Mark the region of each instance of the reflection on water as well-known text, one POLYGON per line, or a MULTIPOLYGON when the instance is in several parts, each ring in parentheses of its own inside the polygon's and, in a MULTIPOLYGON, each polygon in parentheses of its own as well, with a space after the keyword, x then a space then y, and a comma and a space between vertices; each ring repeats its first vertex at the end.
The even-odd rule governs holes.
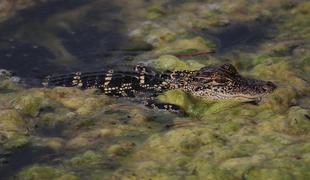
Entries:
MULTIPOLYGON (((76 1, 72 0, 66 1, 60 1, 58 0, 40 4, 27 10, 19 11, 17 15, 0 25, 0 68, 11 70, 21 77, 31 79, 41 79, 48 74, 61 73, 80 70, 88 71, 111 68, 130 63, 133 57, 151 49, 149 45, 145 43, 134 45, 135 42, 127 36, 128 32, 126 18, 122 12, 126 7, 121 6, 118 1, 97 0, 89 1, 82 0, 76 1)), ((262 30, 266 27, 266 23, 258 23, 254 25, 243 24, 230 26, 217 29, 216 31, 206 30, 202 36, 217 42, 219 52, 241 45, 252 45, 264 39, 265 35, 262 30)), ((166 5, 168 9, 183 3, 180 2, 168 1, 166 5)))
POLYGON ((119 15, 121 8, 108 1, 71 1, 54 1, 40 5, 36 7, 22 11, 12 19, 0 25, 0 60, 0 67, 14 71, 19 76, 26 78, 41 78, 49 73, 66 72, 76 70, 95 70, 110 67, 120 62, 128 60, 141 52, 128 51, 124 50, 131 43, 123 32, 126 28, 122 19, 119 15))
POLYGON ((261 24, 256 25, 258 26, 252 27, 245 25, 237 25, 224 30, 220 32, 215 34, 214 36, 219 38, 219 43, 220 41, 219 48, 219 52, 224 51, 232 48, 238 46, 254 46, 261 41, 266 40, 266 37, 263 30, 260 28, 264 26, 261 24))
POLYGON ((26 146, 20 149, 19 149, 12 154, 5 155, 9 158, 5 164, 1 164, 0 172, 1 176, 0 179, 8 179, 14 177, 14 173, 15 174, 22 168, 31 164, 36 163, 40 163, 47 162, 55 158, 56 154, 53 150, 45 147, 38 147, 26 146))

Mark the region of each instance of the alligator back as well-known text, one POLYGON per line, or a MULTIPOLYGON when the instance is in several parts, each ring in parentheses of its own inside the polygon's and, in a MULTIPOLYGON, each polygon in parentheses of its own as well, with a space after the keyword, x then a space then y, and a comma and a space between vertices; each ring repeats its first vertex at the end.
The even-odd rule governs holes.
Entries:
POLYGON ((62 86, 65 87, 78 87, 82 89, 95 88, 100 89, 104 93, 108 95, 117 96, 135 96, 134 94, 138 92, 149 91, 153 92, 157 92, 161 90, 162 77, 157 74, 149 74, 144 71, 115 72, 112 70, 107 71, 87 72, 77 72, 68 74, 60 75, 55 75, 49 76, 44 80, 43 85, 46 87, 62 86))

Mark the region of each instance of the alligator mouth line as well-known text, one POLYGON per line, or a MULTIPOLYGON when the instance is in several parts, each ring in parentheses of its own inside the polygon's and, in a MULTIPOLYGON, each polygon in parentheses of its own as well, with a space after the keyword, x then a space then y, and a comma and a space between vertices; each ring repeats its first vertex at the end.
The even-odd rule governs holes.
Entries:
POLYGON ((233 96, 233 98, 239 99, 244 101, 245 102, 260 102, 262 100, 262 96, 256 96, 258 97, 251 96, 253 97, 248 96, 240 95, 242 96, 237 95, 239 96, 233 96))
POLYGON ((261 98, 265 95, 258 96, 242 95, 230 95, 222 94, 218 94, 220 98, 221 96, 224 99, 230 99, 241 100, 245 102, 250 102, 252 101, 259 102, 263 99, 261 98))

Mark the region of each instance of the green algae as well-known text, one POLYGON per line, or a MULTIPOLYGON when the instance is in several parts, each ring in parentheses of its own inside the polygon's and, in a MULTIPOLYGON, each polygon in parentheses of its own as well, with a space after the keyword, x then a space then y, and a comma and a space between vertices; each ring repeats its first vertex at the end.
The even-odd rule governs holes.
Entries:
POLYGON ((147 13, 147 17, 150 19, 155 19, 163 16, 164 14, 165 16, 165 12, 162 7, 158 6, 155 6, 148 8, 147 13))
POLYGON ((180 71, 185 70, 195 70, 199 69, 203 67, 203 64, 198 63, 200 62, 192 61, 182 61, 178 58, 174 56, 170 55, 164 55, 160 57, 154 61, 153 61, 151 65, 155 67, 155 68, 163 71, 164 70, 180 71))
MULTIPOLYGON (((224 0, 217 2, 207 3, 194 1, 167 5, 163 2, 142 6, 143 2, 132 2, 129 6, 137 7, 133 13, 149 20, 145 22, 128 23, 129 29, 133 29, 130 34, 141 42, 151 44, 154 48, 143 54, 144 59, 153 59, 147 63, 160 70, 196 70, 208 64, 233 63, 243 75, 275 82, 279 89, 262 100, 258 106, 227 101, 215 102, 205 101, 180 91, 169 91, 159 96, 159 101, 178 105, 190 115, 189 117, 178 117, 148 110, 139 105, 124 103, 91 91, 83 91, 73 88, 35 89, 29 90, 23 89, 8 79, 0 81, 1 99, 0 116, 5 118, 0 120, 1 145, 3 142, 6 147, 18 147, 28 142, 38 145, 49 147, 59 152, 70 152, 56 159, 52 166, 44 165, 35 165, 21 170, 17 176, 21 179, 158 179, 308 179, 310 166, 309 123, 309 60, 308 47, 304 43, 309 34, 307 29, 309 10, 307 2, 293 2, 276 0, 256 2, 239 1, 233 2, 224 0), (275 25, 276 34, 269 34, 273 38, 257 44, 253 51, 241 49, 229 50, 207 57, 178 59, 175 54, 190 54, 202 51, 208 51, 216 47, 209 39, 192 32, 191 28, 217 29, 232 24, 241 24, 268 19, 275 25), (36 119, 38 127, 52 127, 62 122, 65 128, 61 132, 41 135, 31 124, 36 119), (173 125, 165 128, 165 124, 173 125), (173 10, 167 7, 173 6, 173 10)), ((53 41, 49 46, 45 46, 59 54, 67 51, 58 38, 50 36, 53 41)), ((62 26, 71 29, 72 24, 63 21, 62 26)), ((52 19, 49 23, 56 22, 63 17, 52 19)), ((44 32, 40 32, 42 37, 36 38, 35 42, 44 36, 44 32)), ((76 18, 75 25, 80 21, 76 18)), ((125 9, 122 13, 128 13, 125 9)))
POLYGON ((196 160, 194 163, 189 165, 190 167, 195 173, 193 176, 188 178, 191 179, 198 179, 196 178, 203 179, 211 180, 213 179, 217 180, 224 179, 228 179, 228 180, 232 179, 236 179, 236 177, 231 172, 217 168, 216 165, 209 163, 203 162, 205 161, 196 160))
POLYGON ((263 179, 267 178, 274 179, 306 179, 309 175, 309 165, 303 162, 303 160, 299 159, 299 155, 292 155, 291 157, 283 158, 276 158, 270 161, 265 162, 263 165, 254 168, 248 169, 250 170, 245 173, 244 177, 248 179, 263 179))
MULTIPOLYGON (((153 28, 151 24, 150 27, 146 27, 146 29, 151 29, 149 34, 145 35, 144 40, 146 42, 150 44, 154 47, 158 47, 169 42, 172 42, 176 37, 176 33, 166 28, 158 28, 155 24, 153 28)), ((140 36, 138 35, 140 34, 136 35, 134 36, 140 36)))
POLYGON ((266 179, 283 180, 289 180, 294 179, 294 178, 291 173, 288 172, 284 169, 277 169, 259 168, 255 168, 257 169, 252 169, 249 173, 245 175, 245 179, 250 179, 248 180, 256 179, 254 180, 262 179, 266 179))
POLYGON ((0 84, 0 92, 5 92, 3 93, 8 92, 12 92, 16 91, 21 90, 21 88, 10 80, 3 80, 5 81, 1 81, 0 84))
POLYGON ((27 125, 25 120, 22 116, 21 114, 14 110, 2 110, 0 113, 1 118, 0 119, 0 131, 1 139, 0 143, 4 148, 8 149, 12 149, 17 148, 28 143, 28 130, 27 125))
POLYGON ((204 51, 211 51, 216 46, 210 42, 212 41, 209 41, 201 37, 193 37, 195 38, 187 39, 176 39, 176 40, 166 44, 159 46, 155 49, 155 53, 158 54, 172 54, 181 53, 187 50, 204 51))
POLYGON ((42 142, 38 142, 38 144, 44 147, 46 147, 55 151, 55 152, 60 151, 63 149, 65 142, 65 140, 61 138, 57 137, 52 137, 50 138, 40 138, 42 139, 38 140, 42 142))
POLYGON ((107 150, 108 155, 113 156, 119 156, 128 154, 128 150, 130 149, 127 149, 121 145, 119 144, 113 144, 115 145, 111 145, 107 150))
POLYGON ((54 167, 48 166, 41 166, 37 165, 25 169, 18 173, 18 179, 25 180, 40 180, 44 179, 49 180, 47 179, 64 180, 77 180, 80 179, 76 176, 72 175, 68 173, 65 173, 63 169, 59 169, 54 167))
POLYGON ((76 113, 83 116, 87 116, 88 115, 96 110, 99 110, 103 108, 107 105, 111 103, 111 99, 103 95, 94 95, 94 91, 90 90, 85 93, 78 89, 72 88, 55 88, 54 91, 46 91, 46 97, 50 98, 50 99, 62 104, 64 107, 75 110, 76 113))
POLYGON ((174 104, 180 106, 184 111, 190 115, 203 117, 207 117, 215 113, 221 112, 231 108, 240 104, 240 102, 232 101, 225 101, 227 100, 217 102, 213 101, 209 101, 209 102, 203 100, 192 96, 182 91, 178 90, 172 90, 174 91, 169 91, 164 94, 159 96, 159 99, 161 102, 174 104))
POLYGON ((305 109, 301 108, 297 106, 294 106, 289 109, 288 114, 287 123, 289 127, 290 131, 294 132, 298 134, 308 134, 310 131, 310 123, 308 118, 306 117, 309 116, 309 111, 305 109))
POLYGON ((310 17, 309 10, 309 2, 301 2, 291 10, 285 14, 286 21, 280 25, 279 26, 283 32, 280 37, 285 38, 289 36, 293 39, 296 38, 301 38, 308 39, 310 36, 310 32, 308 28, 307 28, 309 25, 309 21, 306 20, 310 17))
POLYGON ((24 114, 29 115, 33 117, 36 117, 39 113, 42 108, 48 104, 48 103, 45 99, 40 96, 30 94, 28 95, 21 95, 21 96, 16 98, 13 103, 13 107, 24 114))
POLYGON ((74 157, 73 158, 69 160, 65 163, 67 167, 78 169, 93 168, 97 166, 102 162, 103 158, 103 156, 95 152, 88 150, 90 151, 87 151, 78 156, 74 157))

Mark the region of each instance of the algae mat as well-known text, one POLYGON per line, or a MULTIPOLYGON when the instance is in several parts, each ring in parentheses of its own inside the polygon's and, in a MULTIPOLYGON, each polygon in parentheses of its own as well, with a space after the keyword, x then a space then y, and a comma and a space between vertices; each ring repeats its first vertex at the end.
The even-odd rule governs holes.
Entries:
POLYGON ((7 69, 16 73, 0 72, 0 179, 60 179, 215 179, 310 179, 310 88, 309 84, 310 76, 310 3, 306 1, 276 0, 250 1, 244 0, 230 1, 226 0, 214 1, 182 1, 164 0, 150 1, 136 0, 132 1, 116 0, 71 1, 53 0, 44 1, 16 0, 14 6, 7 4, 0 4, 2 8, 0 30, 0 69, 7 69), (117 99, 105 96, 92 89, 84 91, 73 88, 61 88, 47 89, 40 87, 40 79, 50 73, 63 73, 79 69, 84 70, 95 70, 109 68, 127 69, 142 61, 160 71, 167 70, 189 70, 198 69, 204 66, 231 63, 245 76, 268 80, 277 83, 278 89, 257 105, 225 101, 217 102, 206 102, 179 91, 170 91, 159 96, 159 100, 180 105, 190 116, 184 117, 169 113, 155 111, 125 99, 117 99))

